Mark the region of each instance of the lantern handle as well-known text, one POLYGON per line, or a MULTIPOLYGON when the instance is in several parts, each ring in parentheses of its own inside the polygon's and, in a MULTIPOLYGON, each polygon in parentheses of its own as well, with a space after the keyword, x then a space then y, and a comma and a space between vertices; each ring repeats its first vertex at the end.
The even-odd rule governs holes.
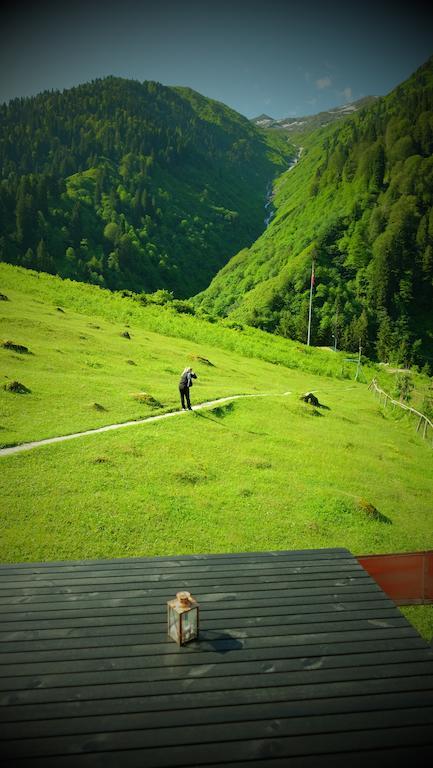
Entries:
POLYGON ((181 591, 176 594, 176 597, 179 603, 185 607, 189 605, 191 601, 191 595, 189 592, 185 591, 181 591))

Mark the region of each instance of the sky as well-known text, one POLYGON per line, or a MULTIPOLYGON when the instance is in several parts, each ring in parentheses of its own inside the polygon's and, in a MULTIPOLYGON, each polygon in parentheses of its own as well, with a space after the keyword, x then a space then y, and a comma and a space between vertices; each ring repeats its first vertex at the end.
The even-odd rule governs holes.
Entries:
POLYGON ((275 118, 309 115, 371 95, 385 95, 406 79, 433 54, 433 11, 422 10, 421 2, 330 0, 220 0, 214 3, 207 0, 97 0, 76 0, 71 4, 50 0, 15 0, 8 10, 3 11, 0 32, 0 104, 16 97, 31 96, 45 90, 62 90, 94 79, 111 75, 140 80, 155 80, 163 84, 188 86, 211 98, 221 101, 249 118, 265 113, 275 118))

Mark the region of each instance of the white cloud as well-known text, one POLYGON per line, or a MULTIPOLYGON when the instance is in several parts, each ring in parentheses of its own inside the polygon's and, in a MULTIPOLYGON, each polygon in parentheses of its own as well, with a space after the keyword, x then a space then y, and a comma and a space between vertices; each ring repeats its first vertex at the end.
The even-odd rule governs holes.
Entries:
POLYGON ((317 79, 315 82, 316 86, 319 90, 322 90, 331 86, 332 82, 331 78, 329 76, 325 76, 325 77, 317 79))

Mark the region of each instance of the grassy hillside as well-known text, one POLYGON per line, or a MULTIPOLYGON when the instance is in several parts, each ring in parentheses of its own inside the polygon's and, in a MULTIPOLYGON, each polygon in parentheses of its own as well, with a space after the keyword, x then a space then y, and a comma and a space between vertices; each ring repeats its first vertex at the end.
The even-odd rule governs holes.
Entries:
POLYGON ((96 288, 1 265, 1 335, 28 352, 1 347, 0 432, 3 445, 67 433, 179 408, 177 386, 180 371, 190 362, 199 375, 191 394, 195 403, 233 394, 270 393, 270 397, 239 400, 206 410, 180 414, 166 421, 144 424, 0 458, 1 537, 0 560, 16 561, 314 547, 345 546, 357 553, 421 549, 433 546, 431 519, 433 465, 430 451, 410 423, 382 411, 365 384, 338 377, 337 355, 325 350, 308 351, 301 345, 254 330, 247 333, 176 314, 167 308, 149 307, 96 288), (314 390, 326 408, 314 408, 298 400, 306 390, 314 390), (274 362, 261 358, 260 337, 267 339, 274 362), (3 388, 15 380, 31 391, 21 395, 3 388))
MULTIPOLYGON (((0 292, 7 300, 0 301, 0 341, 28 348, 28 355, 0 346, 1 371, 0 396, 3 412, 0 442, 4 445, 135 418, 177 407, 177 378, 181 370, 189 363, 205 371, 208 384, 202 385, 203 400, 231 394, 259 391, 286 391, 288 379, 299 369, 310 375, 349 380, 354 378, 355 364, 345 362, 346 354, 307 347, 253 328, 230 327, 222 323, 210 323, 172 308, 172 302, 162 306, 150 303, 144 305, 136 298, 0 263, 0 292), (234 377, 230 375, 233 359, 240 359, 244 368, 249 358, 264 367, 252 369, 244 382, 239 373, 234 377), (14 397, 2 388, 16 379, 31 391, 31 395, 14 397), (134 400, 132 394, 147 391, 161 406, 155 407, 134 400), (198 358, 209 360, 213 365, 200 362, 198 358)), ((364 361, 364 381, 377 375, 387 382, 388 375, 364 361)))
POLYGON ((357 350, 360 338, 367 354, 392 363, 415 363, 433 368, 432 348, 433 332, 433 58, 391 94, 341 123, 323 129, 302 140, 304 149, 299 165, 278 179, 274 188, 275 217, 261 237, 251 247, 241 251, 225 265, 209 286, 196 300, 200 306, 224 316, 304 341, 307 335, 310 274, 313 257, 317 263, 312 336, 314 345, 333 344, 333 333, 343 348, 357 350))
POLYGON ((204 288, 220 267, 240 248, 253 242, 263 229, 265 195, 268 183, 287 166, 293 151, 286 138, 262 132, 236 112, 187 88, 168 88, 154 82, 139 82, 110 77, 61 92, 50 92, 0 105, 0 260, 116 289, 125 288, 147 292, 162 288, 173 290, 177 296, 191 295, 204 288))

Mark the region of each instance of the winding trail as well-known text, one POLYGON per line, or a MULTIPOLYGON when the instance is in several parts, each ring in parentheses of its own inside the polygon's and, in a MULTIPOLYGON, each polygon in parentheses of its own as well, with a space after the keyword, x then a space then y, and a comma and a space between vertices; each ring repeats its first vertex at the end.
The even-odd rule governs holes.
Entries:
MULTIPOLYGON (((134 420, 105 426, 80 432, 24 443, 17 445, 0 449, 0 456, 4 456, 13 454, 50 444, 61 442, 89 435, 101 433, 122 428, 160 420, 184 414, 187 411, 178 410, 137 420, 134 420)), ((290 395, 290 391, 282 393, 266 393, 233 395, 206 402, 191 407, 193 411, 217 405, 226 402, 242 398, 261 397, 278 397, 290 395)))

